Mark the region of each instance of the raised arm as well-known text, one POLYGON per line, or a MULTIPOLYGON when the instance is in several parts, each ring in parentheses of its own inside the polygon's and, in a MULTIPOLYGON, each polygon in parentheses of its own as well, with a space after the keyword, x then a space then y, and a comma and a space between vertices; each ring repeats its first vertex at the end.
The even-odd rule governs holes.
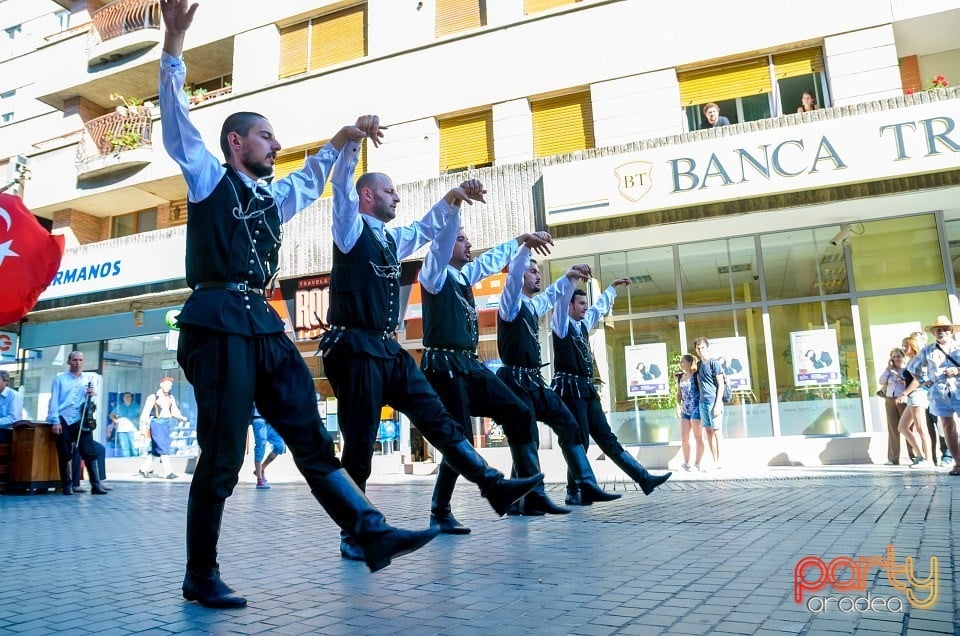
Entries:
POLYGON ((354 182, 354 175, 359 156, 359 143, 349 142, 343 150, 334 165, 332 173, 333 197, 333 214, 332 231, 334 243, 344 253, 349 252, 355 244, 361 234, 363 227, 359 211, 359 197, 354 182))
POLYGON ((472 285, 487 277, 500 271, 509 264, 519 246, 524 246, 541 254, 546 255, 550 253, 548 246, 553 244, 550 234, 546 232, 524 233, 514 240, 505 242, 488 250, 471 262, 465 265, 461 271, 467 281, 472 285))
POLYGON ((617 287, 626 286, 630 284, 630 279, 627 277, 623 277, 616 280, 603 292, 595 303, 588 309, 583 321, 588 331, 592 331, 596 326, 601 318, 607 315, 612 307, 617 295, 617 287))
POLYGON ((437 294, 442 288, 447 277, 447 266, 452 256, 454 247, 460 231, 460 225, 459 214, 456 214, 457 219, 445 224, 431 244, 419 273, 418 278, 424 290, 432 294, 437 294))
MULTIPOLYGON (((584 264, 571 267, 563 276, 559 278, 542 293, 532 299, 533 310, 538 318, 542 317, 556 305, 561 298, 565 298, 564 307, 568 305, 572 297, 576 281, 581 280, 589 280, 591 272, 589 266, 584 264)), ((567 313, 564 308, 563 314, 567 313)))
POLYGON ((460 230, 459 210, 462 203, 473 205, 473 201, 485 202, 483 195, 487 192, 477 179, 464 181, 459 187, 452 189, 420 220, 403 227, 388 229, 397 244, 397 260, 403 260, 437 237, 450 224, 456 225, 455 232, 460 230))

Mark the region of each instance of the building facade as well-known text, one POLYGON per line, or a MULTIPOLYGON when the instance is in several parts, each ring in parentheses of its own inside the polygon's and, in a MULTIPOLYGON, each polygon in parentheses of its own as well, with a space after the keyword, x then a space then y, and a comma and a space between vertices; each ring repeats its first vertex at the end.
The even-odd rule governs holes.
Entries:
MULTIPOLYGON (((960 76, 960 4, 946 0, 810 2, 787 19, 779 7, 751 0, 728 3, 705 19, 684 6, 656 6, 637 0, 458 0, 259 3, 221 0, 203 3, 185 45, 191 116, 212 149, 225 115, 248 109, 268 115, 284 148, 276 164, 278 177, 294 170, 340 126, 373 111, 389 126, 385 145, 363 155, 362 167, 391 175, 402 198, 400 222, 412 220, 467 175, 487 183, 489 204, 464 210, 464 224, 476 248, 489 247, 534 227, 553 231, 558 246, 546 267, 553 279, 574 262, 589 262, 602 285, 622 275, 633 280, 592 340, 605 404, 618 435, 657 465, 676 455, 672 370, 697 336, 708 336, 729 364, 736 390, 725 427, 732 451, 762 463, 826 462, 884 457, 885 425, 876 380, 901 337, 944 314, 957 316, 955 259, 960 239, 960 94, 948 82, 960 76), (714 104, 731 125, 707 129, 706 104, 714 104), (819 108, 801 113, 805 90, 819 108), (808 351, 826 366, 813 372, 808 351)), ((3 328, 19 337, 20 356, 5 364, 20 375, 30 417, 43 417, 50 378, 73 347, 84 349, 89 367, 103 372, 106 392, 147 392, 161 375, 175 376, 181 404, 192 408, 192 391, 179 375, 165 317, 186 299, 183 264, 186 189, 177 167, 162 150, 155 101, 161 35, 158 2, 147 0, 69 2, 5 0, 3 17, 9 50, 0 51, 0 170, 10 172, 17 156, 27 157, 31 176, 23 193, 25 202, 69 241, 60 274, 25 323, 3 328)), ((285 310, 322 394, 327 392, 312 336, 325 305, 323 277, 331 267, 330 199, 325 197, 293 219, 287 231, 280 276, 288 280, 285 310)), ((407 310, 406 346, 420 348, 415 288, 407 310)), ((481 355, 495 365, 495 320, 483 327, 481 355)), ((475 441, 496 451, 497 427, 478 421, 475 441)))

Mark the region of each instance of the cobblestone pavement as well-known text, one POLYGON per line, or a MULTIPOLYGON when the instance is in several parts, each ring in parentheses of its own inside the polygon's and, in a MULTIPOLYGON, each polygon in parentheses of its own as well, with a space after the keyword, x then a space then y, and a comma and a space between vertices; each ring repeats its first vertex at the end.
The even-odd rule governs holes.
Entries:
MULTIPOLYGON (((336 528, 301 484, 280 485, 264 492, 242 483, 227 504, 220 558, 225 579, 249 598, 247 609, 214 611, 184 601, 178 592, 182 576, 186 483, 114 482, 114 492, 107 497, 46 495, 0 497, 0 633, 5 634, 455 634, 712 634, 929 633, 960 634, 956 576, 960 547, 953 508, 960 503, 960 480, 939 472, 785 469, 760 475, 672 481, 650 497, 623 483, 606 485, 624 494, 620 501, 580 508, 565 517, 496 519, 472 485, 461 483, 454 496, 454 511, 474 532, 466 537, 443 536, 373 576, 359 563, 340 560, 336 528), (808 590, 802 605, 793 601, 794 567, 801 557, 883 556, 889 544, 895 545, 897 565, 911 555, 918 578, 927 577, 932 556, 938 558, 937 599, 930 609, 915 609, 891 585, 884 569, 871 568, 863 581, 875 607, 877 597, 901 599, 902 610, 850 611, 850 604, 865 591, 808 590), (811 596, 835 598, 826 611, 808 602, 811 596)), ((396 526, 425 526, 432 484, 418 481, 370 486, 369 494, 396 526)), ((554 500, 562 500, 561 485, 547 486, 554 500)), ((930 593, 917 591, 918 602, 930 593)))

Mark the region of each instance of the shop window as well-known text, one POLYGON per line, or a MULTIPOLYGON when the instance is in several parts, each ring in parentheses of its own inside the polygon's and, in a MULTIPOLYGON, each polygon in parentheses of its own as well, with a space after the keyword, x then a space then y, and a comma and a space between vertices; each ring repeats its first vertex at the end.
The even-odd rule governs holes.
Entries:
POLYGON ((437 0, 436 13, 436 24, 435 35, 439 37, 479 27, 486 25, 487 18, 486 13, 486 0, 437 0))
POLYGON ((367 8, 365 3, 342 10, 315 17, 280 29, 280 58, 279 77, 284 78, 367 56, 366 34, 367 20, 367 8))
POLYGON ((952 220, 944 222, 946 237, 948 244, 949 254, 954 283, 955 285, 960 279, 960 220, 952 220))
POLYGON ((664 310, 675 310, 677 306, 677 299, 673 248, 669 246, 604 254, 599 257, 600 268, 598 276, 604 287, 614 280, 626 276, 632 280, 629 286, 619 288, 612 312, 613 316, 623 316, 637 313, 664 310))
MULTIPOLYGON (((304 167, 307 158, 320 150, 330 140, 326 140, 310 147, 285 151, 277 156, 274 168, 274 179, 280 179, 304 167)), ((357 166, 354 175, 355 182, 366 170, 366 139, 361 144, 357 166)), ((323 191, 320 197, 328 197, 333 195, 332 181, 328 178, 323 191)))
POLYGON ((796 230, 760 236, 767 298, 773 300, 829 295, 850 292, 843 244, 834 245, 831 240, 838 235, 839 225, 820 228, 796 230))
POLYGON ((678 73, 682 105, 688 130, 698 130, 704 126, 703 107, 709 103, 718 104, 721 114, 733 124, 753 121, 796 112, 802 101, 802 93, 808 90, 814 93, 816 102, 820 108, 829 105, 821 48, 817 47, 734 62, 717 66, 678 73))
POLYGON ((697 313, 686 313, 684 319, 687 342, 684 352, 696 356, 694 342, 698 337, 707 337, 710 343, 709 354, 721 364, 732 390, 732 401, 725 406, 723 418, 723 436, 728 437, 767 437, 773 434, 768 366, 761 308, 743 309, 697 313))
POLYGON ((153 209, 140 211, 123 215, 115 216, 111 219, 111 238, 117 238, 157 229, 157 211, 154 207, 153 209))
POLYGON ((452 172, 465 169, 490 166, 493 162, 492 110, 488 108, 474 113, 439 119, 440 147, 440 173, 452 172))
POLYGON ((680 282, 684 308, 760 301, 760 293, 755 244, 752 236, 679 245, 680 282))
POLYGON ((860 382, 860 362, 857 356, 850 300, 832 300, 798 304, 770 306, 769 313, 779 405, 781 435, 841 435, 865 431, 860 382))
POLYGON ((936 220, 933 214, 911 216, 853 224, 847 239, 851 251, 855 286, 858 291, 863 291, 929 285, 944 285, 945 277, 936 220))
POLYGON ((550 9, 574 4, 581 0, 524 0, 524 11, 526 15, 541 12, 550 9))
POLYGON ((589 149, 595 147, 592 106, 590 90, 545 99, 531 100, 531 107, 533 123, 533 133, 534 153, 537 158, 589 149))

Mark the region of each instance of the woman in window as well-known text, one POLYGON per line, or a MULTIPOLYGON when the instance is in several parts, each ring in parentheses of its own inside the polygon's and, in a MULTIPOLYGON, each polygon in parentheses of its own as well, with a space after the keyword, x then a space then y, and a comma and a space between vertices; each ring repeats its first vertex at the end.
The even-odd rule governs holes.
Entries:
POLYGON ((816 102, 814 93, 808 89, 802 92, 801 105, 797 108, 797 113, 802 113, 812 111, 819 109, 819 105, 816 102))

